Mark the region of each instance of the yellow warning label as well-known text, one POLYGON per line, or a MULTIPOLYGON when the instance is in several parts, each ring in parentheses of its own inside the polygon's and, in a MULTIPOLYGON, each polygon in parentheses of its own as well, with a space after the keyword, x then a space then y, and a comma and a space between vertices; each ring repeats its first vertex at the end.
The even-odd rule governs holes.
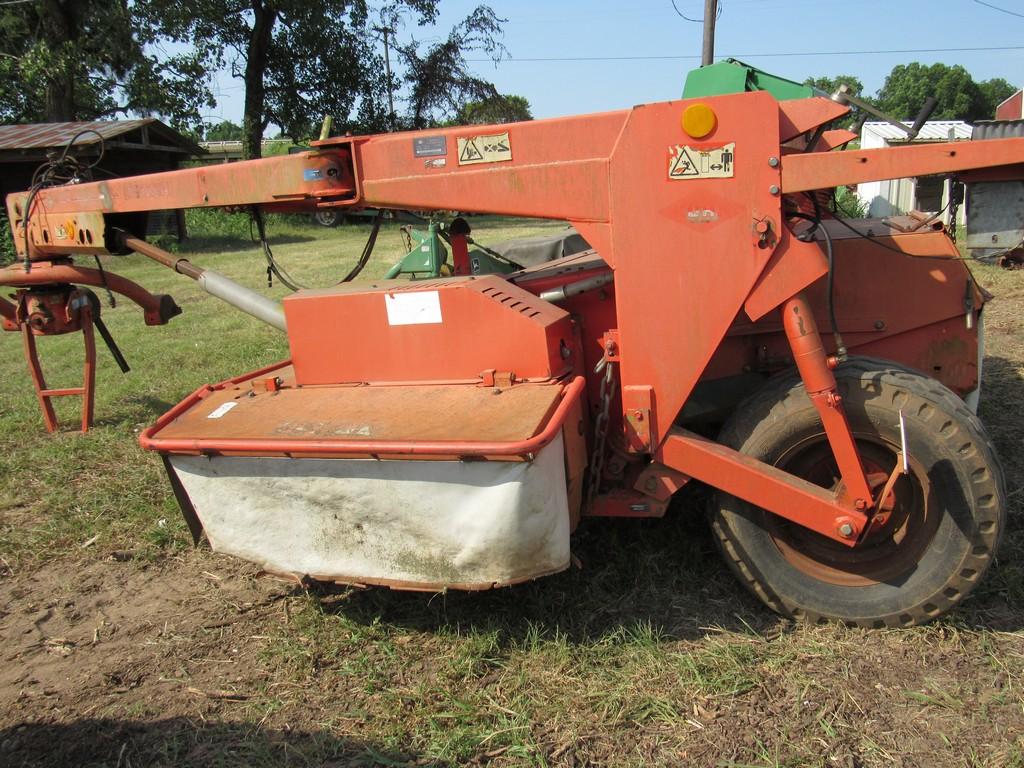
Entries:
POLYGON ((709 149, 678 145, 669 148, 668 178, 674 180, 681 180, 705 178, 730 178, 734 176, 734 158, 735 142, 717 148, 709 149))
POLYGON ((509 134, 505 132, 500 134, 458 138, 458 163, 462 165, 508 161, 512 161, 512 155, 509 134))

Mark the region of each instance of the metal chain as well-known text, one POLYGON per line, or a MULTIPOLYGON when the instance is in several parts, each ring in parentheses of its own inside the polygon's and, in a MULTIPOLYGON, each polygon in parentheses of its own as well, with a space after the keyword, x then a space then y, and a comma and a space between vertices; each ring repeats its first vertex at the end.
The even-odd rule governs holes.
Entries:
POLYGON ((600 403, 600 408, 594 422, 594 444, 590 464, 590 472, 586 498, 588 506, 592 503, 599 490, 603 468, 611 402, 614 385, 614 363, 608 361, 603 356, 595 368, 595 373, 600 373, 604 368, 604 375, 601 380, 599 397, 600 403))

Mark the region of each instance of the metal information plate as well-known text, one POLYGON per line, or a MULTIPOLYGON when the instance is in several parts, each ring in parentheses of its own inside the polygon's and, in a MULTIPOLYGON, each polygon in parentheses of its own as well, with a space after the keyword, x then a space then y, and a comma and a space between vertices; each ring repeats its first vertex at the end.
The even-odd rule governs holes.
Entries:
POLYGON ((415 157, 432 157, 443 156, 447 154, 447 145, 445 135, 434 136, 418 137, 413 139, 413 148, 415 157))

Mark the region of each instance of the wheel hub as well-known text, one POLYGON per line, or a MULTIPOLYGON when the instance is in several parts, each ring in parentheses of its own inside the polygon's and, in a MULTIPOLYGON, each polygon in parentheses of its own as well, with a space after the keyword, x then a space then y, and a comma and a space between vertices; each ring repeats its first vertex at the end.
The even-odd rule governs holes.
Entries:
MULTIPOLYGON (((863 438, 857 438, 868 482, 876 499, 876 510, 862 539, 855 547, 849 548, 777 516, 765 513, 765 526, 784 558, 797 569, 818 580, 845 586, 863 586, 898 579, 913 569, 934 533, 937 515, 928 515, 928 481, 922 469, 911 464, 909 474, 904 474, 897 469, 900 458, 896 446, 863 438)), ((841 480, 831 450, 826 438, 822 435, 793 448, 780 458, 776 465, 822 487, 840 492, 841 480)))

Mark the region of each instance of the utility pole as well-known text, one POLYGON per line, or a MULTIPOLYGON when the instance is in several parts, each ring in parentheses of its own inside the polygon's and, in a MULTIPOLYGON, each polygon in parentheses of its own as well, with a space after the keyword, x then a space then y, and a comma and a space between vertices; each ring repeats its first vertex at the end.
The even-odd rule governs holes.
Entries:
POLYGON ((717 0, 705 0, 703 36, 702 63, 702 67, 712 64, 714 59, 715 26, 717 13, 717 0))
POLYGON ((376 26, 372 28, 383 35, 386 73, 388 82, 388 101, 389 107, 388 122, 390 130, 394 130, 395 115, 393 99, 393 86, 389 55, 389 42, 388 35, 393 34, 394 30, 388 27, 376 26))

